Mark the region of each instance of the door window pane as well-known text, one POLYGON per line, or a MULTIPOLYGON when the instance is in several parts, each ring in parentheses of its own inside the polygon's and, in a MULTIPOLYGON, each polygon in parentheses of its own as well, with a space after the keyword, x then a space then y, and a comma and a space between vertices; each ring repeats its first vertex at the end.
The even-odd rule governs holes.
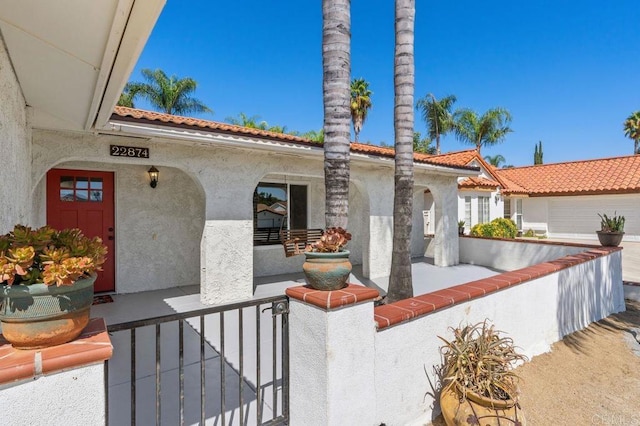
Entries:
POLYGON ((67 189, 61 189, 60 192, 60 200, 66 202, 70 202, 74 201, 74 192, 71 188, 71 190, 67 189))
POLYGON ((76 177, 76 183, 75 185, 76 189, 88 189, 89 185, 89 179, 86 177, 76 177))
POLYGON ((60 178, 60 188, 71 189, 75 188, 74 187, 74 178, 70 176, 64 176, 60 178))
POLYGON ((96 190, 101 190, 103 187, 103 182, 102 178, 91 178, 90 187, 91 189, 96 190))
POLYGON ((98 190, 91 190, 90 193, 90 197, 89 201, 94 202, 102 202, 102 191, 98 190))
POLYGON ((76 190, 75 202, 76 201, 80 202, 84 202, 88 201, 89 197, 89 193, 88 190, 76 190))

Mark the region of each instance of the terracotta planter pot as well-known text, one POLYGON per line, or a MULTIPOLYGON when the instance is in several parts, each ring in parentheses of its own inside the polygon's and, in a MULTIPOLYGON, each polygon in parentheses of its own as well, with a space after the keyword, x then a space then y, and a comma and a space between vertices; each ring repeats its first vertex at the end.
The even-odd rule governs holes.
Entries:
POLYGON ((602 246, 606 246, 617 247, 621 243, 624 233, 625 232, 614 232, 596 231, 600 242, 602 246))
POLYGON ((350 252, 345 250, 337 253, 325 253, 305 252, 306 260, 303 267, 307 284, 314 289, 327 291, 340 289, 346 286, 352 267, 349 258, 350 252))
POLYGON ((444 420, 448 426, 463 425, 480 425, 484 426, 505 425, 511 425, 522 426, 526 425, 524 413, 517 402, 511 399, 507 400, 497 400, 484 397, 468 390, 465 399, 455 385, 448 385, 441 391, 440 403, 444 420))
POLYGON ((43 284, 6 286, 2 287, 2 301, 0 305, 0 321, 2 325, 2 333, 5 339, 18 349, 34 349, 58 345, 68 342, 76 338, 82 331, 89 321, 90 306, 93 300, 93 287, 96 276, 81 279, 70 286, 47 286, 43 284))

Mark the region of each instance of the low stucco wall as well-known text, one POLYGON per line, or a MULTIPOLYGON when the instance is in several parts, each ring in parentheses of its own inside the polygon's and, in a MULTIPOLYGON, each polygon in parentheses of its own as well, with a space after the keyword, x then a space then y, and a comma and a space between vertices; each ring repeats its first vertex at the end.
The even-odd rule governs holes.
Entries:
MULTIPOLYGON (((590 323, 624 310, 624 301, 621 271, 621 251, 615 251, 608 254, 467 302, 461 303, 382 330, 376 334, 375 343, 376 422, 391 424, 425 424, 433 419, 435 406, 430 383, 436 383, 434 367, 441 364, 440 347, 442 343, 437 336, 451 337, 450 327, 456 327, 462 324, 480 322, 488 318, 495 324, 496 328, 508 334, 523 353, 530 357, 546 352, 550 349, 550 345, 570 333, 585 327, 590 323)), ((506 258, 511 253, 512 246, 508 244, 503 250, 506 258)))
POLYGON ((585 251, 585 246, 580 246, 557 243, 537 241, 508 240, 472 237, 460 237, 459 241, 460 253, 460 262, 469 264, 485 266, 505 271, 510 271, 557 259, 564 256, 585 251))

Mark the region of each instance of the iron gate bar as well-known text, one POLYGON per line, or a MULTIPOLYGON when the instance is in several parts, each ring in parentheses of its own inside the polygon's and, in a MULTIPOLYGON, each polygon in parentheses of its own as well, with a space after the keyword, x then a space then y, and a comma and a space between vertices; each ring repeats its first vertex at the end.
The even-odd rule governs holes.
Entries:
MULTIPOLYGON (((257 422, 264 425, 287 424, 289 415, 288 397, 289 393, 288 373, 289 367, 288 340, 288 325, 287 318, 288 310, 288 299, 284 296, 275 296, 267 298, 234 303, 229 305, 209 307, 187 312, 183 312, 109 325, 107 328, 109 333, 128 331, 130 335, 131 400, 130 421, 131 425, 135 425, 137 420, 137 398, 136 380, 137 349, 136 328, 155 325, 156 376, 155 380, 156 400, 156 425, 162 424, 161 407, 161 375, 161 324, 178 321, 179 331, 179 395, 180 425, 185 424, 184 320, 200 316, 200 389, 201 393, 200 404, 200 424, 206 423, 206 360, 205 315, 219 314, 220 328, 220 348, 210 347, 218 353, 220 360, 220 410, 221 425, 226 424, 226 393, 225 312, 238 310, 239 368, 236 372, 239 376, 239 399, 240 425, 246 425, 244 401, 244 327, 243 308, 256 306, 256 406, 257 422), (261 313, 268 309, 272 311, 272 376, 273 396, 272 407, 273 419, 262 423, 264 413, 262 405, 264 397, 261 376, 261 313), (278 416, 278 364, 277 359, 279 346, 281 350, 281 375, 282 403, 281 416, 278 416), (278 315, 280 319, 281 345, 277 343, 278 315), (261 310, 262 305, 272 305, 261 310)), ((104 366, 105 376, 105 399, 107 410, 105 417, 108 425, 109 419, 109 361, 104 366)), ((246 384, 252 388, 251 383, 246 384)))
POLYGON ((261 317, 260 306, 256 306, 256 363, 257 377, 256 381, 257 421, 258 425, 262 423, 262 404, 261 397, 262 393, 261 388, 261 371, 260 330, 260 319, 261 317))
POLYGON ((243 350, 243 308, 238 311, 239 318, 238 316, 239 344, 239 376, 239 396, 240 426, 244 426, 244 397, 243 393, 244 383, 244 373, 243 350))
POLYGON ((155 328, 156 344, 156 426, 161 426, 161 349, 160 336, 161 328, 160 324, 156 324, 155 328))
POLYGON ((131 346, 131 401, 132 399, 131 408, 131 425, 135 426, 136 422, 136 364, 136 342, 135 333, 136 329, 134 328, 130 330, 131 346))
POLYGON ((225 420, 226 414, 225 406, 226 386, 225 361, 225 350, 224 327, 224 312, 220 312, 220 357, 221 397, 221 423, 222 425, 226 424, 225 420))
POLYGON ((201 405, 200 424, 205 426, 206 414, 206 408, 205 403, 206 399, 205 394, 206 391, 205 380, 205 325, 204 317, 203 314, 200 318, 200 363, 201 395, 201 399, 200 403, 201 405))
POLYGON ((179 325, 179 402, 180 424, 182 426, 184 426, 185 422, 184 415, 184 323, 182 318, 178 323, 179 325))

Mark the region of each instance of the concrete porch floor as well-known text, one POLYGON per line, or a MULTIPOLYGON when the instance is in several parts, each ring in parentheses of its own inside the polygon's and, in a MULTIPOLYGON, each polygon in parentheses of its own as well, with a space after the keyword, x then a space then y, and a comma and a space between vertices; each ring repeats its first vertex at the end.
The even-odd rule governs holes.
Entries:
MULTIPOLYGON (((259 404, 264 414, 262 421, 271 420, 275 398, 282 399, 281 370, 281 352, 276 352, 276 373, 273 372, 273 318, 270 311, 262 311, 263 307, 243 309, 243 334, 239 337, 238 311, 226 312, 224 322, 225 350, 221 358, 220 317, 217 313, 205 317, 205 367, 207 403, 207 424, 240 424, 240 387, 243 391, 242 416, 245 424, 258 424, 257 409, 259 404), (263 392, 259 402, 256 397, 257 369, 256 335, 258 314, 260 317, 260 388, 263 392), (225 378, 225 419, 223 423, 219 401, 221 392, 219 383, 222 373, 225 378), (240 357, 243 360, 243 371, 240 375, 240 357), (240 356, 240 340, 243 348, 240 356)), ((209 307, 200 303, 199 286, 187 286, 162 290, 130 294, 112 295, 114 302, 94 305, 91 311, 92 317, 104 317, 107 325, 172 314, 186 312, 209 307)), ((110 396, 109 425, 128 424, 130 413, 131 365, 130 332, 116 332, 111 335, 115 353, 109 364, 109 388, 110 396)), ((137 423, 142 424, 155 423, 155 328, 151 326, 139 329, 136 334, 136 367, 137 423)), ((161 366, 162 424, 177 424, 179 411, 178 326, 175 321, 161 326, 161 366)), ((444 268, 434 266, 430 258, 415 258, 413 264, 414 295, 422 294, 501 273, 487 268, 471 265, 460 265, 444 268)), ((198 424, 200 412, 200 320, 196 317, 185 322, 184 333, 185 416, 187 424, 198 424)), ((287 287, 304 285, 304 275, 301 273, 255 278, 254 300, 283 295, 287 287)), ((350 281, 378 289, 383 295, 388 285, 388 277, 370 280, 363 278, 361 267, 355 266, 350 281)), ((276 343, 281 341, 279 325, 276 321, 276 343)))
MULTIPOLYGON (((91 313, 92 317, 103 317, 108 325, 181 312, 186 312, 211 306, 200 303, 199 286, 193 285, 154 291, 136 293, 112 295, 114 302, 96 305, 92 307, 91 313)), ((486 267, 464 264, 448 267, 434 267, 432 258, 414 258, 412 267, 414 295, 420 295, 475 280, 499 274, 504 271, 494 270, 486 267)), ((305 285, 304 274, 300 273, 286 274, 254 278, 254 291, 253 300, 274 296, 283 295, 288 287, 305 285)), ((370 279, 364 277, 361 265, 355 265, 350 278, 351 283, 364 285, 378 290, 384 296, 388 287, 389 277, 385 277, 370 279)))

